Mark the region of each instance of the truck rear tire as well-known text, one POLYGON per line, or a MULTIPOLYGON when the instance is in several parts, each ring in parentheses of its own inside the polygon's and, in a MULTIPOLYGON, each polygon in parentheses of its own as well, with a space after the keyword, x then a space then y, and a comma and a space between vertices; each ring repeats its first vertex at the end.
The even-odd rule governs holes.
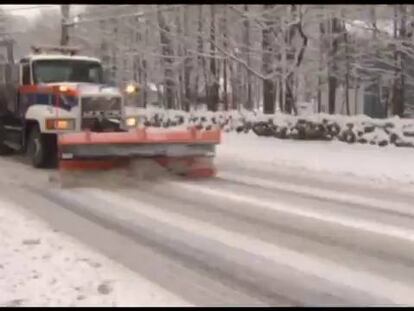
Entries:
POLYGON ((27 153, 32 163, 35 168, 49 168, 55 166, 55 159, 57 155, 56 139, 53 135, 49 134, 42 134, 39 129, 40 128, 36 125, 31 128, 28 138, 27 153))
POLYGON ((0 119, 0 155, 7 155, 12 153, 12 149, 8 147, 8 146, 4 144, 4 141, 6 137, 6 131, 4 127, 4 123, 2 119, 0 119))

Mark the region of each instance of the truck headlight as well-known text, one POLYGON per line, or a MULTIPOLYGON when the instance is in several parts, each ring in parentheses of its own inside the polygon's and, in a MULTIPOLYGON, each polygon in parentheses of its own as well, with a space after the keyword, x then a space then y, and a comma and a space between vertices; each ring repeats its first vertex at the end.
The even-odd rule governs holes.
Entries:
POLYGON ((61 85, 60 87, 59 85, 59 91, 62 92, 67 92, 69 89, 69 87, 65 85, 61 85))
POLYGON ((46 129, 51 130, 74 130, 75 128, 75 120, 73 119, 47 119, 46 122, 46 129))
POLYGON ((136 93, 138 93, 139 89, 140 88, 136 85, 132 84, 128 84, 125 89, 125 92, 130 95, 136 93))
POLYGON ((127 127, 136 127, 138 122, 137 123, 137 118, 133 117, 128 117, 127 119, 126 117, 126 122, 125 122, 127 127))

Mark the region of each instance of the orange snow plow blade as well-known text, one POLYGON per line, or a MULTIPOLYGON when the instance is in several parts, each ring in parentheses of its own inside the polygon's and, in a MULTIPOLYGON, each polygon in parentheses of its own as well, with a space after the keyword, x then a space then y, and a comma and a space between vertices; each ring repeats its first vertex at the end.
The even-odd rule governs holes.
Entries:
POLYGON ((221 137, 220 130, 199 131, 195 129, 185 130, 153 129, 135 129, 128 132, 106 132, 98 133, 94 132, 66 133, 58 136, 59 160, 59 169, 67 171, 80 170, 107 170, 115 168, 129 166, 131 159, 152 159, 161 166, 177 174, 195 177, 206 177, 215 175, 213 160, 215 153, 215 146, 220 143, 221 137))

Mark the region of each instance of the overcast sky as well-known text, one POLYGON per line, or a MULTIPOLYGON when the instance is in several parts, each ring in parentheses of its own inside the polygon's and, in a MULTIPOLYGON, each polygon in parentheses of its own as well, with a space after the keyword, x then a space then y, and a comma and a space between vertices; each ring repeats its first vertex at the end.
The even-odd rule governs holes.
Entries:
MULTIPOLYGON (((19 15, 24 16, 30 18, 34 18, 38 17, 41 10, 56 10, 57 13, 60 13, 59 9, 59 5, 55 5, 45 4, 41 5, 35 4, 31 4, 27 5, 0 5, 0 9, 1 8, 8 13, 10 13, 14 15, 19 15)), ((83 5, 72 5, 72 13, 78 13, 78 12, 83 10, 83 5)))
MULTIPOLYGON (((19 15, 24 16, 33 20, 40 15, 41 10, 55 10, 57 14, 60 14, 59 5, 42 4, 16 5, 11 5, 0 5, 3 10, 14 15, 19 15)), ((348 25, 347 26, 348 29, 353 32, 361 32, 365 25, 363 21, 354 20, 353 22, 354 26, 348 25)), ((390 22, 382 22, 379 19, 377 27, 384 31, 391 33, 392 30, 390 22)), ((83 11, 85 6, 86 5, 71 5, 71 14, 75 15, 83 11)))

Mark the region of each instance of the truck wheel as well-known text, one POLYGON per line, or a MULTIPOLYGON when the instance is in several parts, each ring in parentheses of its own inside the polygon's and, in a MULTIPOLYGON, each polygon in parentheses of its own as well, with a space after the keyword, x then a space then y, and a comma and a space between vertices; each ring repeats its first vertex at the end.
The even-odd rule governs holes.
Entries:
POLYGON ((11 153, 12 153, 12 149, 8 147, 8 146, 4 144, 4 142, 6 135, 6 131, 4 127, 4 123, 3 120, 0 119, 0 155, 7 155, 11 153))
POLYGON ((57 142, 54 140, 52 135, 46 135, 41 133, 38 126, 36 124, 30 131, 28 139, 27 154, 31 160, 32 164, 35 168, 48 168, 53 166, 56 155, 56 146, 53 144, 57 142))

